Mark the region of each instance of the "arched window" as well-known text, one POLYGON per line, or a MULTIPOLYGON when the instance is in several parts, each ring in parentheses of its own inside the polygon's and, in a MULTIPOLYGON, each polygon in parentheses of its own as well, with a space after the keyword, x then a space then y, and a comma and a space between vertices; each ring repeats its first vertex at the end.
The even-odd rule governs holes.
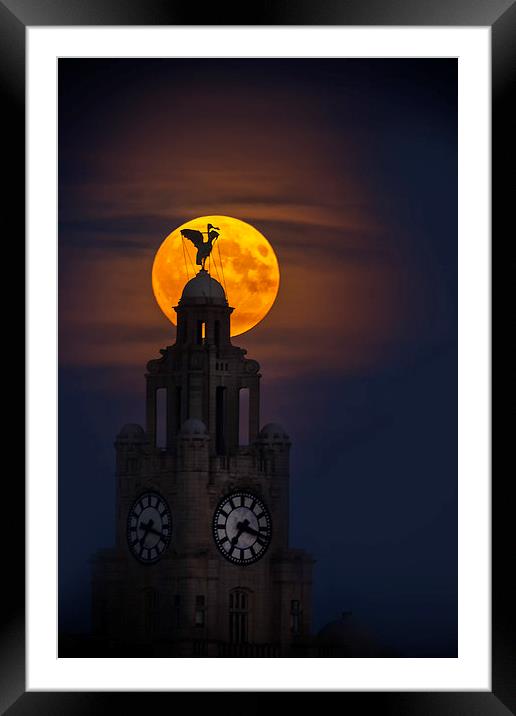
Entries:
POLYGON ((229 597, 229 638, 231 643, 236 644, 248 643, 249 598, 249 593, 241 589, 235 589, 230 592, 229 597))
POLYGON ((197 320, 197 330, 196 342, 199 346, 206 342, 206 322, 201 320, 197 320))

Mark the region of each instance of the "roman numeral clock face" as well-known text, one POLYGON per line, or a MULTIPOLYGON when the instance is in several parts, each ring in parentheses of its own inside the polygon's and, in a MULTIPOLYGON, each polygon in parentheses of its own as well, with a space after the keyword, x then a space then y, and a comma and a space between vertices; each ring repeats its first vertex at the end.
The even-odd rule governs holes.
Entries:
POLYGON ((215 543, 224 557, 235 564, 240 565, 246 565, 257 561, 264 555, 270 543, 271 537, 271 519, 268 511, 263 502, 255 496, 246 492, 235 492, 223 499, 219 504, 214 515, 213 527, 215 543))
POLYGON ((139 496, 132 506, 128 513, 127 536, 129 548, 134 557, 144 563, 153 563, 160 559, 170 543, 172 526, 171 512, 165 499, 155 492, 149 492, 139 496))

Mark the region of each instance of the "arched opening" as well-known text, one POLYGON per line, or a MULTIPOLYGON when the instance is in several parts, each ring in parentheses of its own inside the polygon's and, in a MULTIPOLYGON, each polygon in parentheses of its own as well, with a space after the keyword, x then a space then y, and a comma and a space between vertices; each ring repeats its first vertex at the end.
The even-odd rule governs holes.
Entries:
POLYGON ((248 642, 249 614, 249 593, 245 590, 237 588, 231 591, 229 595, 229 641, 233 644, 244 644, 248 642))
POLYGON ((198 319, 197 324, 197 330, 196 343, 200 345, 205 343, 206 335, 206 322, 198 319))

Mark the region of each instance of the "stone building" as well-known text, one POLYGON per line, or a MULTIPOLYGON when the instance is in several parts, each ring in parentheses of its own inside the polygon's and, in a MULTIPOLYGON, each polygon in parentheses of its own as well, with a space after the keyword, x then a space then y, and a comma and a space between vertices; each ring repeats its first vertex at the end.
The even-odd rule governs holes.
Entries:
POLYGON ((260 430, 260 365, 230 341, 231 312, 222 286, 202 269, 185 287, 177 308, 177 338, 175 344, 161 350, 161 358, 148 362, 146 377, 146 427, 126 424, 116 438, 116 546, 97 553, 93 561, 93 626, 95 635, 128 652, 146 645, 152 654, 187 656, 302 656, 303 644, 310 643, 311 615, 312 558, 302 550, 289 547, 289 435, 277 424, 268 424, 260 430))

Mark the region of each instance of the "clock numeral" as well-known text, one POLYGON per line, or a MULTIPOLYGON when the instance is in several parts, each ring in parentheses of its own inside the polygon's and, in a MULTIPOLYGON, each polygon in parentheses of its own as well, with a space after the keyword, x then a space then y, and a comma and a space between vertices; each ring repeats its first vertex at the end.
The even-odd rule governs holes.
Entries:
POLYGON ((244 549, 240 549, 240 558, 243 562, 244 558, 245 549, 244 551, 244 549))
POLYGON ((258 520, 262 518, 263 516, 264 518, 264 513, 263 511, 261 512, 260 513, 255 515, 258 520))

